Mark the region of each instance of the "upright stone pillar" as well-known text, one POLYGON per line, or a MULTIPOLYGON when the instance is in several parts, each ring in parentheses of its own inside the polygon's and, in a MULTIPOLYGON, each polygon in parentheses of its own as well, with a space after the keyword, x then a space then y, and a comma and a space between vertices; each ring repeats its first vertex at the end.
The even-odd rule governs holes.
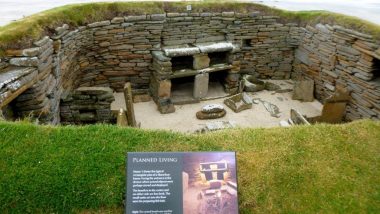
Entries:
POLYGON ((136 121, 135 118, 134 110, 133 105, 133 99, 131 86, 130 82, 127 82, 124 87, 124 93, 126 105, 127 111, 127 115, 128 125, 133 127, 137 127, 136 121))
POLYGON ((195 76, 194 81, 193 97, 197 99, 200 99, 206 97, 208 92, 209 78, 209 73, 203 73, 195 76))

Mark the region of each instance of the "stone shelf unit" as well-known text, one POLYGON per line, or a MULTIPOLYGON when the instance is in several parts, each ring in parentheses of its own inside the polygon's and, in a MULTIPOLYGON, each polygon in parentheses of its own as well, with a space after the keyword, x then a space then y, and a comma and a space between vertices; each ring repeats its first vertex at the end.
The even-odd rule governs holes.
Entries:
POLYGON ((153 60, 151 68, 152 72, 150 83, 150 91, 161 113, 173 113, 175 109, 171 99, 172 79, 194 76, 193 98, 198 101, 207 96, 209 81, 209 73, 223 71, 227 71, 227 76, 224 80, 223 85, 226 93, 233 94, 238 92, 240 73, 240 69, 238 60, 234 53, 239 50, 239 46, 227 41, 221 42, 190 44, 162 47, 161 51, 152 51, 153 60))

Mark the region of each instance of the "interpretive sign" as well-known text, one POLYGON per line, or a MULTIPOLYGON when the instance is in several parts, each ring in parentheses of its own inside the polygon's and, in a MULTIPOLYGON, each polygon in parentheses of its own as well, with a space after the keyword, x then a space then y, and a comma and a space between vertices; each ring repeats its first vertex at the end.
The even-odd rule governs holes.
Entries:
POLYGON ((127 153, 127 169, 126 214, 198 214, 233 214, 238 213, 236 163, 235 152, 203 152, 171 153, 155 153, 127 153))

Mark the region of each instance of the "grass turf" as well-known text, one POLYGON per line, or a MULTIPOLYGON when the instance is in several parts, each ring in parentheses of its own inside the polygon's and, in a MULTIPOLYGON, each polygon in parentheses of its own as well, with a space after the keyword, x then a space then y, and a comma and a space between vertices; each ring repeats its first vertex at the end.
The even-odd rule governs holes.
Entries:
POLYGON ((65 23, 73 27, 84 25, 94 22, 112 18, 116 16, 122 16, 138 14, 148 14, 170 12, 185 12, 186 5, 191 4, 194 12, 217 12, 228 11, 245 12, 260 11, 265 15, 273 15, 280 16, 282 22, 293 22, 298 23, 302 26, 309 24, 313 25, 317 23, 336 24, 374 35, 375 38, 380 38, 380 26, 354 17, 323 11, 309 11, 293 12, 273 8, 259 4, 228 1, 203 1, 199 2, 124 2, 75 4, 64 6, 41 12, 27 17, 23 19, 9 24, 0 28, 0 56, 4 54, 4 49, 21 48, 30 45, 32 41, 42 37, 44 35, 49 35, 55 27, 60 26, 65 23))
POLYGON ((47 213, 92 212, 119 213, 123 212, 123 197, 125 193, 125 156, 127 151, 217 151, 232 150, 237 151, 240 213, 318 213, 374 213, 380 210, 379 160, 380 156, 380 122, 364 120, 342 125, 329 125, 301 126, 289 128, 254 129, 238 129, 200 135, 187 135, 162 131, 150 131, 104 125, 53 127, 32 125, 27 123, 0 122, 0 213, 47 213))

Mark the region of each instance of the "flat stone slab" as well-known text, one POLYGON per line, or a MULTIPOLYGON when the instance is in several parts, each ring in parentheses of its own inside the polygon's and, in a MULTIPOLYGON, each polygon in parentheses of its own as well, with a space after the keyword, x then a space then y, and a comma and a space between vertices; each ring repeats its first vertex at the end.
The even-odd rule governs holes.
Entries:
POLYGON ((273 117, 279 118, 280 116, 279 114, 281 113, 280 110, 277 105, 274 104, 263 100, 260 100, 265 108, 270 114, 273 117))
POLYGON ((197 133, 203 133, 212 131, 216 131, 226 129, 233 128, 237 127, 237 126, 236 122, 232 121, 218 121, 214 122, 206 123, 206 125, 202 128, 198 130, 194 131, 197 133))
POLYGON ((197 47, 192 47, 188 45, 180 45, 178 46, 167 46, 162 48, 162 49, 164 53, 167 57, 186 56, 188 56, 200 53, 200 49, 197 47))
POLYGON ((203 120, 208 119, 217 119, 225 116, 226 114, 226 110, 223 109, 222 111, 218 112, 214 112, 206 113, 202 111, 198 111, 196 114, 197 119, 203 120))
POLYGON ((37 80, 38 70, 35 68, 19 68, 21 67, 15 68, 11 67, 4 70, 6 71, 0 73, 0 108, 6 105, 9 103, 19 95, 25 91, 33 85, 37 80))
POLYGON ((214 113, 221 112, 225 109, 224 108, 222 105, 218 104, 210 104, 203 106, 201 111, 204 113, 214 113))
POLYGON ((312 102, 314 99, 314 80, 302 80, 300 81, 296 81, 294 85, 293 94, 292 99, 307 102, 312 102))
POLYGON ((228 106, 230 108, 236 113, 252 108, 252 101, 250 97, 245 93, 242 93, 235 95, 225 100, 224 99, 224 104, 228 106))
POLYGON ((294 109, 291 109, 290 113, 290 117, 289 122, 293 125, 310 125, 310 124, 306 119, 301 113, 294 109))
POLYGON ((231 42, 210 42, 206 43, 200 43, 194 44, 194 46, 187 45, 167 46, 163 47, 162 49, 165 55, 165 56, 169 57, 184 56, 188 56, 200 53, 205 53, 220 52, 231 51, 236 48, 238 48, 231 42))
POLYGON ((230 42, 210 42, 206 43, 199 43, 194 45, 199 48, 199 50, 203 53, 220 52, 229 51, 233 50, 235 46, 230 42))
POLYGON ((4 87, 6 85, 22 77, 30 74, 34 72, 32 71, 36 71, 36 69, 27 67, 26 68, 18 67, 11 67, 4 70, 4 71, 0 73, 0 89, 4 87))

